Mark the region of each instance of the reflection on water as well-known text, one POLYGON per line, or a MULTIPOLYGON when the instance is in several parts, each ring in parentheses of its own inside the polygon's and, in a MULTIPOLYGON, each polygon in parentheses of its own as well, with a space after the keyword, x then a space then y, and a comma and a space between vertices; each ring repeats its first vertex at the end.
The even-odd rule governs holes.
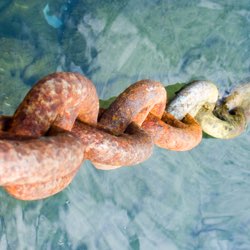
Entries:
MULTIPOLYGON (((187 1, 127 0, 121 1, 45 0, 39 1, 3 0, 0 4, 0 113, 11 114, 33 83, 46 74, 58 70, 81 72, 94 81, 101 98, 105 99, 117 94, 136 80, 144 78, 159 80, 166 85, 176 82, 187 82, 194 79, 209 79, 217 84, 222 93, 250 77, 250 7, 248 1, 219 1, 197 0, 187 1)), ((226 141, 207 139, 192 151, 179 153, 155 148, 153 156, 148 161, 133 168, 124 168, 108 172, 99 171, 93 168, 90 162, 85 162, 72 184, 63 192, 48 199, 36 202, 26 202, 16 201, 1 190, 0 223, 0 249, 165 249, 250 249, 250 219, 248 190, 250 186, 249 151, 250 140, 249 130, 238 138, 226 141)))

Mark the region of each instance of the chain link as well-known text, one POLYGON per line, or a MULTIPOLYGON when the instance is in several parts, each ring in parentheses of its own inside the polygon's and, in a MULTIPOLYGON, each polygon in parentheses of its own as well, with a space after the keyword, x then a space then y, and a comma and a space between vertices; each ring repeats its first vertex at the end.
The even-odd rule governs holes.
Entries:
POLYGON ((0 116, 0 185, 4 187, 7 192, 18 199, 27 200, 33 200, 45 198, 59 192, 69 185, 85 158, 89 160, 99 169, 108 170, 140 163, 149 158, 152 153, 154 144, 167 149, 179 151, 190 150, 199 144, 202 138, 202 129, 214 137, 223 138, 233 138, 243 132, 249 120, 250 112, 250 83, 238 87, 218 105, 218 88, 210 81, 197 81, 187 85, 177 93, 174 99, 167 106, 167 94, 163 85, 159 82, 148 80, 142 80, 133 84, 117 97, 107 109, 99 109, 99 101, 94 84, 87 78, 77 73, 63 72, 58 72, 47 76, 34 85, 17 109, 12 117, 0 116))

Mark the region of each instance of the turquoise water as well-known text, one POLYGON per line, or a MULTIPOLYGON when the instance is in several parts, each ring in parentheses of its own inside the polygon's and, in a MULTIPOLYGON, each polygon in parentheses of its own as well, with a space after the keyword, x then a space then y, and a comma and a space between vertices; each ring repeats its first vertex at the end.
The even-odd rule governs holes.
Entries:
MULTIPOLYGON (((227 0, 216 1, 202 0, 183 1, 166 0, 83 1, 79 0, 60 1, 2 0, 0 4, 0 114, 12 114, 26 93, 36 81, 46 74, 56 71, 75 71, 83 73, 93 81, 97 88, 100 98, 106 99, 119 93, 136 80, 147 78, 158 80, 167 85, 177 82, 188 82, 195 79, 206 79, 215 82, 220 90, 221 95, 239 84, 250 80, 250 3, 246 0, 239 1, 227 0)), ((0 189, 0 249, 105 249, 186 250, 246 250, 250 249, 250 163, 249 157, 250 133, 249 129, 236 139, 224 141, 206 138, 197 148, 187 152, 172 152, 155 147, 153 155, 148 161, 131 168, 123 168, 108 172, 97 170, 86 160, 71 185, 62 192, 50 198, 33 202, 16 201, 0 189)))

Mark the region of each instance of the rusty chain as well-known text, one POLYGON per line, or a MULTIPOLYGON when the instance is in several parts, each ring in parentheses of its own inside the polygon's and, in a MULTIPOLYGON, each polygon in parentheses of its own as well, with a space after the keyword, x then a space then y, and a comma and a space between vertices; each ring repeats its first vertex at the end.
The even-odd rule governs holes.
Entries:
POLYGON ((179 91, 171 102, 167 106, 167 94, 163 85, 159 82, 148 80, 142 80, 133 84, 117 97, 107 109, 100 109, 98 96, 94 84, 87 78, 77 73, 63 72, 56 72, 42 79, 32 87, 12 117, 6 116, 0 116, 0 185, 4 187, 7 192, 18 199, 27 200, 41 199, 57 193, 67 187, 74 177, 84 159, 89 159, 98 169, 109 170, 124 166, 134 165, 144 161, 150 157, 154 144, 170 150, 183 151, 192 149, 199 144, 202 138, 202 130, 211 135, 218 138, 232 138, 242 133, 250 119, 250 106, 249 102, 250 90, 250 83, 237 87, 232 93, 218 104, 218 91, 216 86, 208 81, 197 81, 190 84, 179 91))

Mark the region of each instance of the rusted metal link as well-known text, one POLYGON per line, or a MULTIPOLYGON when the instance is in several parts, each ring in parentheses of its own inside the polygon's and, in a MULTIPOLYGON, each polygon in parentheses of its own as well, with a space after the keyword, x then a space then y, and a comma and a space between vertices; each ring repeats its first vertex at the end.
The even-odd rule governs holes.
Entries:
POLYGON ((110 106, 102 115, 99 121, 99 125, 103 126, 108 130, 115 134, 121 134, 127 127, 132 121, 140 126, 146 118, 149 112, 155 115, 156 117, 161 118, 166 106, 167 97, 166 92, 163 85, 159 82, 154 81, 150 80, 142 80, 133 84, 120 94, 116 99, 110 106))
MULTIPOLYGON (((72 172, 62 177, 54 178, 49 181, 41 182, 38 185, 37 183, 25 184, 10 185, 10 186, 7 185, 4 187, 7 192, 17 199, 24 200, 36 200, 46 198, 55 194, 61 191, 71 183, 77 172, 78 168, 72 172)), ((72 162, 71 165, 73 164, 72 162)))
MULTIPOLYGON (((97 133, 90 138, 101 138, 104 144, 99 146, 95 141, 94 146, 87 146, 92 149, 89 154, 96 167, 107 170, 126 165, 137 164, 147 159, 151 155, 153 147, 153 143, 150 135, 146 133, 135 124, 140 126, 150 111, 151 112, 161 119, 166 105, 166 92, 163 85, 158 82, 150 80, 142 80, 133 84, 117 97, 115 101, 111 104, 109 108, 103 112, 98 122, 98 127, 116 136, 111 140, 110 135, 104 136, 103 133, 97 133), (97 152, 100 152, 99 148, 103 150, 102 156, 97 152), (126 129, 129 135, 123 134, 126 129), (108 147, 113 148, 108 153, 108 147)), ((72 131, 74 134, 74 127, 72 131)))
POLYGON ((153 139, 155 144, 160 147, 171 150, 180 151, 184 151, 189 150, 197 146, 200 142, 202 138, 202 130, 200 126, 196 120, 192 116, 188 114, 181 121, 177 119, 172 115, 170 113, 164 112, 162 119, 160 119, 150 113, 142 124, 142 128, 146 131, 151 135, 153 139))
POLYGON ((181 121, 177 120, 174 116, 168 113, 164 112, 166 105, 166 92, 164 87, 161 83, 150 80, 142 80, 132 85, 121 94, 117 98, 103 114, 100 119, 99 123, 112 132, 117 134, 125 128, 129 122, 133 121, 142 127, 147 132, 151 135, 155 144, 161 147, 172 150, 181 151, 189 150, 198 145, 202 137, 202 130, 198 123, 189 114, 181 121), (130 120, 126 119, 130 116, 130 120))
POLYGON ((1 138, 0 143, 0 157, 1 161, 0 174, 0 185, 5 187, 8 192, 17 198, 25 200, 41 199, 52 195, 60 191, 68 185, 69 180, 65 180, 65 176, 69 176, 68 178, 72 179, 75 173, 80 166, 83 160, 82 147, 81 141, 70 133, 66 132, 67 133, 59 133, 55 136, 41 137, 38 139, 33 139, 25 138, 19 139, 7 137, 8 140, 1 138))
POLYGON ((152 153, 153 147, 153 142, 151 136, 149 135, 139 127, 136 124, 132 123, 128 126, 125 132, 118 136, 111 134, 100 128, 87 125, 78 121, 76 121, 72 130, 72 133, 81 139, 84 147, 84 155, 85 159, 91 160, 96 167, 103 170, 107 170, 114 169, 119 167, 124 166, 134 165, 142 162, 149 158, 152 153))
POLYGON ((151 136, 141 129, 137 124, 141 124, 149 112, 150 111, 159 117, 161 117, 166 105, 166 93, 164 88, 161 83, 149 80, 142 80, 132 85, 121 94, 108 109, 101 113, 97 126, 91 126, 91 127, 77 121, 72 130, 73 134, 82 139, 82 142, 85 147, 84 153, 84 157, 92 161, 97 168, 105 170, 115 169, 121 166, 125 166, 134 165, 144 161, 150 157, 153 149, 153 142, 151 136))
MULTIPOLYGON (((129 87, 115 99, 108 109, 99 109, 99 101, 94 84, 87 78, 77 73, 59 72, 47 76, 34 85, 17 109, 12 117, 0 116, 0 185, 4 187, 8 193, 19 199, 28 200, 41 199, 52 195, 67 187, 74 177, 84 159, 90 160, 97 168, 105 170, 137 164, 145 160, 151 155, 154 143, 160 147, 172 150, 182 151, 191 149, 199 144, 203 135, 199 122, 205 130, 214 129, 213 125, 215 117, 213 112, 218 96, 218 91, 215 85, 208 81, 201 81, 195 82, 182 89, 168 106, 166 111, 167 96, 164 86, 159 82, 148 80, 140 80, 129 87), (204 110, 207 106, 212 108, 208 111, 204 110)), ((240 133, 244 128, 246 121, 245 116, 249 117, 249 85, 246 89, 238 88, 226 99, 223 108, 216 110, 222 117, 220 124, 227 133, 222 135, 220 130, 218 135, 223 137, 240 133), (230 109, 234 109, 235 115, 228 113, 230 109)))
POLYGON ((77 118, 83 122, 90 124, 96 125, 99 108, 99 99, 95 87, 91 81, 85 77, 77 73, 59 72, 46 76, 33 86, 17 109, 13 117, 11 125, 8 132, 20 135, 25 135, 38 137, 46 133, 53 124, 53 128, 58 128, 70 131, 71 130, 76 119, 77 118))
POLYGON ((93 161, 97 167, 106 169, 123 165, 133 165, 143 161, 149 157, 152 153, 153 143, 151 137, 135 124, 130 124, 127 129, 125 134, 117 136, 106 129, 105 126, 96 125, 99 107, 99 101, 93 84, 86 78, 76 73, 54 73, 40 80, 29 92, 16 111, 13 117, 9 118, 2 117, 0 138, 1 140, 1 154, 3 155, 1 165, 0 178, 2 184, 10 194, 17 198, 27 200, 44 198, 58 192, 67 186, 72 180, 84 157, 93 161), (5 169, 14 169, 16 172, 11 179, 6 178, 11 174, 5 169), (69 137, 68 141, 64 144, 61 137, 65 139, 69 137), (71 165, 66 163, 72 159, 71 165), (74 162, 72 155, 77 158, 74 162), (46 134, 51 136, 41 137, 46 134), (75 122, 76 116, 78 120, 75 122), (92 135, 91 131, 95 131, 92 135), (7 149, 11 146, 11 150, 7 149), (63 171, 66 167, 67 171, 63 171), (18 161, 18 168, 16 165, 18 161))
POLYGON ((67 186, 79 167, 83 160, 83 153, 81 140, 76 137, 71 133, 65 130, 71 130, 77 116, 81 120, 90 124, 96 124, 99 107, 99 102, 94 85, 87 78, 76 73, 65 73, 61 72, 52 74, 44 78, 34 85, 16 111, 11 120, 7 122, 2 119, 0 138, 1 145, 0 152, 1 156, 0 175, 1 183, 10 194, 18 198, 27 200, 44 198, 60 191, 67 186), (50 132, 53 136, 42 137, 52 128, 50 132))
POLYGON ((29 137, 17 136, 1 131, 0 136, 0 185, 4 187, 11 195, 19 199, 26 200, 31 200, 44 198, 52 195, 60 191, 68 185, 65 181, 64 175, 68 175, 77 170, 81 165, 83 158, 81 141, 69 132, 63 133, 59 133, 53 136, 47 137, 42 137, 35 139, 29 137), (31 187, 36 188, 35 192, 32 191, 31 187))
POLYGON ((25 184, 33 181, 34 183, 42 182, 52 176, 63 176, 72 172, 72 169, 69 167, 71 163, 75 163, 80 164, 82 159, 82 145, 80 140, 70 133, 66 132, 67 133, 59 133, 55 136, 41 137, 38 139, 33 139, 22 137, 22 139, 12 138, 9 135, 6 140, 2 135, 0 142, 0 149, 1 161, 5 163, 4 168, 0 168, 0 186, 12 184, 10 183, 21 184, 25 184), (56 155, 58 159, 55 159, 54 155, 56 155))

